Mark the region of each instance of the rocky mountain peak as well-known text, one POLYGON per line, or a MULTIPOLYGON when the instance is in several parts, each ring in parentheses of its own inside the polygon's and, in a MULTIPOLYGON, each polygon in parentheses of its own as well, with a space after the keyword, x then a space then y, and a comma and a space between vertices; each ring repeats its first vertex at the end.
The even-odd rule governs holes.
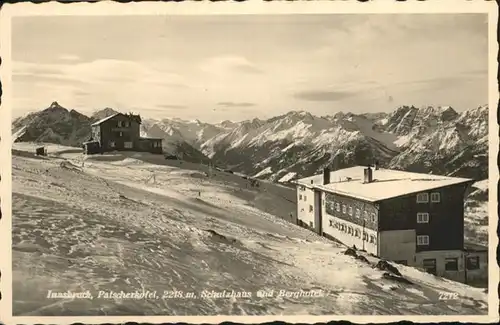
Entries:
POLYGON ((119 112, 110 107, 106 107, 106 108, 99 110, 92 114, 91 118, 96 119, 94 120, 99 120, 115 114, 119 112))
POLYGON ((53 101, 50 106, 45 110, 45 112, 50 113, 63 113, 68 112, 68 110, 60 105, 57 101, 53 101))

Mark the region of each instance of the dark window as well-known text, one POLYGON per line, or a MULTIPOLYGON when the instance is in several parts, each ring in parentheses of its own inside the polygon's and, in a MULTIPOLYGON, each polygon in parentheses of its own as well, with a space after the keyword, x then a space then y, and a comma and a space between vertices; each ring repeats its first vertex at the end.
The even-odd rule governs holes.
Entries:
POLYGON ((468 271, 469 270, 475 270, 480 268, 480 263, 479 256, 470 256, 472 257, 467 257, 467 262, 466 262, 468 271))
POLYGON ((445 261, 445 270, 448 271, 458 271, 458 259, 456 258, 446 258, 445 261))
POLYGON ((423 262, 423 266, 426 267, 435 267, 436 265, 436 259, 424 259, 423 262))
POLYGON ((329 220, 329 225, 332 226, 333 226, 333 220, 329 220))
POLYGON ((313 210, 313 206, 311 205, 309 205, 309 212, 312 212, 313 210))
POLYGON ((302 200, 302 195, 300 193, 299 197, 299 200, 302 200))
POLYGON ((311 229, 313 226, 313 222, 311 220, 310 225, 311 229))

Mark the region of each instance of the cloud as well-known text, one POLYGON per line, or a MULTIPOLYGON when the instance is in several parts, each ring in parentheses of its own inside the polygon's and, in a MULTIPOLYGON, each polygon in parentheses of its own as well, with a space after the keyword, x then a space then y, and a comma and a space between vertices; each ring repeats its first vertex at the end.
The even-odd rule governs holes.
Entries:
POLYGON ((100 84, 105 84, 111 86, 117 86, 130 83, 178 88, 187 86, 184 82, 184 77, 176 74, 151 68, 139 62, 105 59, 100 59, 95 61, 73 64, 39 64, 24 62, 14 62, 13 77, 26 76, 31 76, 40 79, 52 78, 74 83, 86 83, 91 85, 100 84))
POLYGON ((188 106, 182 105, 164 104, 155 105, 159 108, 162 109, 168 109, 173 110, 171 109, 178 110, 178 109, 180 110, 188 108, 188 106))
POLYGON ((200 66, 201 70, 209 73, 226 75, 229 74, 261 74, 265 72, 256 65, 244 57, 238 56, 217 56, 219 57, 214 57, 204 60, 200 66))
POLYGON ((354 95, 354 94, 350 92, 340 91, 302 91, 294 94, 295 98, 307 101, 324 102, 329 102, 336 101, 350 97, 354 95))
POLYGON ((24 33, 17 31, 18 40, 25 40, 13 45, 13 57, 26 62, 14 62, 14 93, 15 106, 38 108, 57 100, 69 107, 81 108, 109 106, 123 109, 134 106, 144 110, 153 110, 159 117, 166 112, 185 117, 203 115, 208 119, 222 118, 238 120, 258 114, 277 114, 291 106, 328 114, 337 109, 370 110, 385 110, 403 101, 413 103, 442 103, 463 108, 484 102, 487 95, 487 31, 483 16, 425 15, 326 15, 269 16, 191 17, 186 21, 160 18, 151 30, 164 34, 166 42, 160 41, 157 33, 135 34, 137 21, 128 19, 115 22, 105 21, 115 27, 103 29, 83 19, 82 37, 74 37, 66 26, 75 22, 61 17, 31 24, 22 23, 24 33), (43 30, 45 24, 52 36, 46 46, 40 47, 39 38, 33 31, 43 30), (222 32, 226 37, 215 37, 222 32), (208 110, 207 103, 213 103, 208 110))
POLYGON ((220 102, 216 105, 227 107, 252 107, 256 105, 254 103, 244 102, 220 102))

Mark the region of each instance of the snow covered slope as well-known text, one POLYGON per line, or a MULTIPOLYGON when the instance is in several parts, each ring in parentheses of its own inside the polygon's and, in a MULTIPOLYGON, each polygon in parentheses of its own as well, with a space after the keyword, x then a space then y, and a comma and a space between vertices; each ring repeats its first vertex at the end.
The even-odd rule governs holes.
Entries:
POLYGON ((275 217, 289 214, 295 207, 293 190, 267 182, 258 188, 247 187, 247 180, 235 174, 216 172, 212 178, 206 177, 206 166, 158 159, 154 155, 126 153, 85 157, 68 149, 52 147, 48 157, 34 157, 25 145, 14 152, 12 169, 13 177, 13 315, 167 315, 218 315, 310 314, 461 315, 487 314, 487 296, 482 290, 439 278, 409 267, 397 266, 410 284, 393 280, 382 271, 373 267, 378 261, 370 256, 364 261, 344 254, 346 248, 275 217), (156 291, 158 299, 126 299, 120 300, 97 298, 98 292, 107 290, 120 291, 156 291), (95 299, 47 299, 47 290, 68 291, 90 291, 95 299), (196 299, 161 299, 164 291, 176 290, 196 293, 196 299), (210 297, 211 290, 218 291, 248 291, 252 297, 210 297), (318 296, 278 296, 280 289, 299 293, 316 292, 318 296), (457 293, 458 300, 439 300, 440 292, 457 293), (257 290, 274 291, 274 297, 257 297, 257 290), (204 289, 209 295, 202 296, 204 289))

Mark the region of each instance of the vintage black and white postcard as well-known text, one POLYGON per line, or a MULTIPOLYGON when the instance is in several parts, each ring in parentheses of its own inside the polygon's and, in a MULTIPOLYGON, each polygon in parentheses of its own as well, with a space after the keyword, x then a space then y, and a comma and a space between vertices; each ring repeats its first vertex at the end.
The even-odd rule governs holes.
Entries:
POLYGON ((497 90, 497 5, 490 1, 393 2, 389 1, 197 2, 175 3, 18 4, 1 8, 2 154, 1 283, 1 319, 14 323, 108 323, 128 321, 259 322, 276 319, 292 322, 314 322, 344 319, 357 322, 420 321, 496 321, 498 272, 496 259, 498 126, 496 122, 497 90))

